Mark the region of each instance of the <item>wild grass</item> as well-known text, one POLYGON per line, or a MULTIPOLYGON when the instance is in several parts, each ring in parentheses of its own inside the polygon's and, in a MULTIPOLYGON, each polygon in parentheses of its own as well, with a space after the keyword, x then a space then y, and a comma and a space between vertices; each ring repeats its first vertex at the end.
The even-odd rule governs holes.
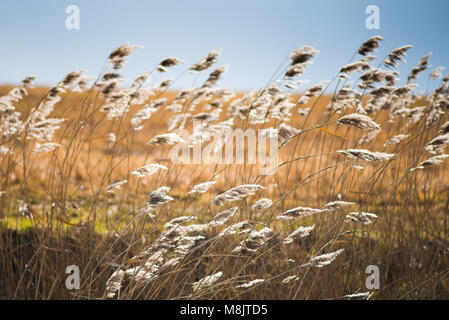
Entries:
POLYGON ((127 57, 138 47, 126 44, 113 51, 100 75, 91 78, 76 70, 52 88, 34 87, 30 76, 21 85, 0 87, 0 164, 0 297, 14 299, 347 299, 354 298, 387 299, 449 299, 448 217, 449 213, 449 185, 444 150, 448 144, 448 76, 443 77, 439 68, 427 75, 430 54, 422 59, 402 86, 395 69, 411 46, 402 46, 379 60, 368 55, 379 48, 381 37, 374 37, 363 43, 349 65, 336 68, 336 76, 331 81, 310 85, 298 81, 318 51, 308 46, 301 47, 289 56, 267 87, 251 93, 218 89, 217 84, 227 68, 219 67, 208 73, 220 58, 220 50, 213 51, 189 68, 181 76, 190 77, 197 85, 188 90, 170 90, 176 80, 153 84, 150 77, 156 73, 164 75, 172 68, 186 68, 181 59, 169 57, 126 87, 121 84, 121 71, 127 57), (182 127, 190 133, 193 144, 208 144, 194 135, 192 119, 202 120, 201 134, 220 129, 269 129, 279 136, 278 169, 271 175, 260 174, 261 164, 174 164, 169 156, 170 149, 179 141, 175 130, 182 127), (79 266, 80 289, 66 289, 66 268, 71 265, 79 266), (371 265, 379 266, 380 289, 367 288, 365 269, 371 265), (414 81, 425 74, 438 87, 432 92, 419 93, 414 81))

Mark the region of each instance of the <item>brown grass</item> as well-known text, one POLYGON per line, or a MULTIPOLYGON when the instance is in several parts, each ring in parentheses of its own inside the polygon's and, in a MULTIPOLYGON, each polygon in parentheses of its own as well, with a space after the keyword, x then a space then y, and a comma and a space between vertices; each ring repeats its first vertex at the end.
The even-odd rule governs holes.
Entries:
MULTIPOLYGON (((406 119, 400 117, 389 123, 389 110, 382 110, 370 117, 382 126, 382 131, 373 141, 361 146, 357 142, 364 133, 359 129, 334 123, 340 115, 332 115, 331 124, 298 135, 279 150, 280 163, 285 162, 273 176, 258 176, 258 165, 173 165, 168 157, 169 146, 151 146, 146 143, 155 135, 167 132, 166 122, 172 114, 162 108, 145 121, 143 130, 134 132, 130 128, 130 118, 142 105, 133 105, 124 117, 108 121, 100 110, 103 99, 97 90, 81 93, 64 92, 51 117, 66 119, 53 140, 62 146, 53 152, 32 154, 32 142, 17 139, 11 154, 0 156, 0 190, 7 192, 0 198, 0 297, 19 299, 104 299, 106 282, 114 271, 141 265, 147 257, 136 261, 132 258, 150 246, 164 231, 163 224, 178 216, 195 215, 197 224, 206 223, 221 209, 210 205, 210 201, 218 194, 235 186, 252 183, 263 185, 266 189, 225 207, 238 206, 239 210, 231 223, 246 220, 254 221, 256 230, 269 226, 275 233, 255 254, 232 254, 233 249, 247 236, 240 234, 218 240, 217 235, 223 228, 213 228, 201 233, 205 237, 178 264, 163 271, 152 281, 144 283, 125 278, 119 297, 123 299, 180 299, 185 298, 230 299, 337 299, 355 292, 365 292, 366 266, 376 264, 380 269, 380 290, 373 290, 373 299, 449 299, 448 225, 446 221, 449 213, 448 167, 446 163, 414 172, 408 171, 431 156, 423 151, 425 144, 438 134, 439 126, 448 120, 445 114, 435 126, 426 125, 424 116, 418 123, 408 126, 406 119), (320 208, 339 196, 357 205, 296 220, 283 221, 273 219, 281 213, 297 206, 320 208), (355 169, 349 159, 333 152, 351 148, 361 148, 395 154, 390 161, 364 163, 364 170, 355 169), (156 209, 154 218, 136 211, 145 204, 149 194, 161 186, 168 186, 174 200, 156 209), (340 249, 346 249, 333 263, 322 268, 305 268, 300 266, 314 256, 340 249), (370 226, 344 222, 349 211, 375 212, 379 217, 370 226), (69 290, 65 288, 66 268, 69 264, 79 266, 81 274, 81 289, 69 290), (169 169, 140 180, 129 173, 147 163, 159 163, 169 169), (218 271, 224 272, 219 282, 197 294, 192 293, 192 283, 218 271), (285 246, 281 241, 298 227, 316 224, 310 236, 285 246), (209 191, 199 196, 186 195, 195 184, 211 180, 218 181, 209 191), (251 212, 248 207, 261 198, 271 198, 275 204, 261 212, 251 212), (409 137, 397 145, 383 146, 386 140, 399 133, 408 133, 409 137), (125 179, 129 182, 111 194, 104 191, 113 181, 125 179), (248 289, 239 289, 235 286, 255 279, 265 279, 264 283, 248 289), (18 212, 18 200, 28 204, 29 211, 24 215, 18 212), (115 132, 118 142, 112 147, 108 145, 107 134, 115 132), (298 280, 283 285, 282 280, 291 275, 298 275, 298 280)), ((325 110, 333 96, 324 95, 310 100, 306 106, 313 106, 309 116, 299 116, 294 107, 288 125, 299 129, 329 122, 325 110)), ((28 89, 28 95, 15 105, 25 119, 50 88, 28 89)), ((249 128, 248 120, 236 120, 234 128, 249 128)), ((178 93, 167 91, 161 95, 171 101, 178 93)), ((421 99, 408 106, 429 105, 428 101, 421 99)), ((3 96, 14 87, 2 86, 0 92, 3 96)), ((263 127, 277 126, 280 122, 272 120, 263 127)), ((220 119, 226 120, 226 106, 220 119)), ((2 146, 10 143, 2 139, 2 146)))

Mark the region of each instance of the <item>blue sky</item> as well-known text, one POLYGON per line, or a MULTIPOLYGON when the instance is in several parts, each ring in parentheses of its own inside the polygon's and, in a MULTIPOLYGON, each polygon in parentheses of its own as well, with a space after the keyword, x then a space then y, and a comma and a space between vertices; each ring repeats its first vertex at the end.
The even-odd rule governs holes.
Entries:
MULTIPOLYGON (((110 51, 126 41, 144 46, 133 53, 122 73, 128 80, 152 68, 162 59, 169 56, 175 56, 187 62, 184 68, 205 56, 210 50, 223 47, 222 56, 216 66, 229 64, 229 68, 219 86, 239 90, 256 89, 265 85, 281 62, 291 51, 303 45, 311 45, 320 51, 302 79, 310 80, 310 84, 332 78, 342 65, 346 64, 362 42, 373 35, 381 34, 385 39, 376 55, 382 57, 394 48, 408 44, 414 45, 406 58, 408 62, 400 67, 401 77, 405 78, 412 67, 428 52, 432 52, 431 63, 433 67, 448 65, 449 43, 447 33, 449 29, 449 0, 422 1, 408 0, 382 1, 370 0, 312 1, 290 0, 236 0, 216 1, 210 0, 172 1, 130 0, 126 1, 112 0, 1 0, 0 5, 0 37, 2 41, 0 56, 0 83, 16 83, 30 73, 36 74, 38 84, 54 84, 70 71, 80 69, 87 69, 90 75, 97 75, 110 51), (365 26, 365 8, 369 5, 377 5, 380 9, 380 30, 368 30, 365 26), (80 7, 80 30, 69 30, 65 28, 66 7, 72 4, 80 7)), ((178 87, 191 86, 195 77, 186 73, 177 83, 178 87)), ((179 66, 168 75, 155 77, 154 81, 176 76, 184 70, 179 66)), ((425 83, 424 76, 418 81, 425 83)))

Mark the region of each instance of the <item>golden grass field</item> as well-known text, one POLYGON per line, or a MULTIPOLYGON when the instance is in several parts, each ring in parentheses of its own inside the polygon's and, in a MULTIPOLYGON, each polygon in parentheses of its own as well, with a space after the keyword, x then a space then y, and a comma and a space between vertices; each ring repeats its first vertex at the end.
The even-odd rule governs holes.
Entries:
MULTIPOLYGON (((180 91, 154 89, 153 94, 136 103, 128 103, 128 110, 110 120, 101 108, 111 99, 111 93, 102 93, 104 86, 75 92, 66 84, 48 118, 64 119, 50 140, 60 146, 49 152, 34 152, 37 143, 43 143, 25 129, 16 134, 1 136, 0 145, 9 149, 0 155, 0 220, 0 298, 20 299, 348 299, 347 295, 361 293, 363 299, 449 299, 449 250, 447 221, 449 214, 449 182, 447 160, 411 172, 420 163, 438 154, 443 154, 445 145, 434 154, 425 149, 430 141, 441 134, 442 126, 447 120, 447 77, 435 81, 443 87, 441 92, 416 95, 414 91, 398 92, 399 84, 374 83, 370 88, 344 87, 346 79, 334 79, 325 94, 312 95, 303 105, 296 102, 305 94, 286 90, 261 90, 240 104, 256 110, 260 97, 271 99, 270 110, 276 108, 276 98, 285 95, 292 104, 290 113, 278 118, 268 117, 264 124, 253 124, 247 114, 230 114, 231 104, 249 93, 237 92, 234 97, 223 99, 217 91, 203 98, 190 113, 214 112, 205 108, 209 102, 223 101, 222 113, 210 123, 218 123, 234 118, 232 129, 279 128, 282 123, 301 131, 281 141, 279 152, 279 169, 272 175, 259 175, 260 164, 173 164, 169 157, 170 145, 147 144, 154 136, 167 133, 167 121, 177 113, 167 109, 180 91), (367 110, 370 103, 376 106, 366 115, 382 128, 370 141, 359 141, 369 130, 336 121, 344 116, 360 112, 359 104, 367 110), (232 188, 248 184, 256 184, 265 188, 241 196, 220 206, 213 205, 214 198, 232 188), (142 122, 143 130, 135 130, 131 122, 137 111, 160 98, 168 99, 142 122), (389 158, 371 161, 348 157, 336 150, 360 149, 389 154, 389 158), (144 209, 151 193, 163 186, 169 187, 168 195, 173 198, 149 210, 144 209), (80 289, 71 291, 65 287, 68 265, 77 265, 80 271, 80 289), (366 288, 368 265, 379 266, 380 284, 378 289, 366 288), (292 219, 276 219, 280 214, 297 207, 321 209, 312 214, 300 215, 292 219), (140 178, 130 173, 152 162, 168 168, 140 178), (343 87, 360 94, 345 100, 344 107, 336 112, 327 108, 341 102, 338 94, 343 87), (348 220, 351 212, 375 213, 377 217, 366 223, 348 220), (222 223, 210 224, 216 214, 237 206, 236 213, 222 223), (289 244, 283 242, 287 236, 299 228, 314 226, 309 235, 294 238, 289 244), (202 194, 188 194, 194 186, 207 181, 217 182, 202 194), (381 107, 372 103, 373 89, 386 87, 381 107), (248 220, 235 234, 220 236, 225 227, 248 220), (273 202, 258 211, 250 208, 256 201, 267 197, 273 202), (337 251, 336 257, 322 257, 323 265, 306 264, 316 257, 337 251), (164 224, 180 216, 192 216, 197 218, 174 224, 173 228, 164 224), (320 210, 331 201, 346 201, 336 209, 320 210), (401 141, 384 146, 385 141, 400 134, 408 135, 401 141), (424 106, 416 122, 411 121, 411 109, 424 106), (114 182, 125 181, 119 189, 107 189, 114 182), (209 285, 204 278, 221 272, 209 285), (297 108, 311 108, 307 115, 300 115, 297 108), (116 142, 108 141, 109 133, 115 133, 116 142), (434 112, 439 114, 434 121, 427 120, 434 112), (202 227, 195 231, 186 231, 192 225, 202 227), (235 250, 240 244, 247 250, 235 250), (118 283, 120 290, 111 289, 118 283)), ((2 110, 1 116, 18 111, 23 122, 39 110, 52 88, 26 88, 27 94, 12 103, 14 110, 2 110)), ((16 86, 0 86, 0 96, 7 96, 16 86)), ((130 92, 116 87, 112 92, 129 96, 130 92)), ((377 65, 370 66, 356 72, 376 71, 377 65)), ((193 91, 182 107, 192 105, 193 91)), ((356 82, 360 74, 346 71, 356 82)), ((185 129, 192 133, 192 122, 187 121, 185 129)))

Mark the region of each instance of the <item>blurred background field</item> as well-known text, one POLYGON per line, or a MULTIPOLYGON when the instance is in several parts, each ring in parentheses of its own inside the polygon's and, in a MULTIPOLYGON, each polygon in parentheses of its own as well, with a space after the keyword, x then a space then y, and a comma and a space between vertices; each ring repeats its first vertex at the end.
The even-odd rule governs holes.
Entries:
MULTIPOLYGON (((35 1, 20 0, 0 2, 0 36, 3 40, 0 65, 0 299, 449 299, 449 161, 449 76, 445 67, 449 45, 447 38, 449 2, 443 0, 430 2, 401 0, 375 3, 370 0, 344 1, 239 1, 213 2, 88 0, 35 1), (187 142, 204 147, 211 132, 258 130, 278 138, 278 166, 273 175, 260 174, 263 163, 175 163, 170 155, 180 127, 188 132, 187 142), (81 287, 73 291, 66 288, 67 266, 79 266, 81 287), (367 286, 367 266, 379 267, 379 288, 367 286), (67 27, 68 5, 79 9, 79 29, 67 27), (379 9, 381 29, 366 26, 372 4, 379 9), (193 126, 195 118, 204 120, 197 136, 193 126)), ((247 140, 244 149, 247 160, 254 143, 247 140)))
MULTIPOLYGON (((294 231, 295 226, 317 224, 310 238, 280 252, 268 250, 260 259, 264 263, 248 264, 249 272, 275 278, 272 282, 237 295, 229 288, 207 294, 207 298, 265 298, 269 299, 314 298, 337 298, 364 288, 366 266, 373 264, 380 266, 382 286, 376 293, 376 298, 447 298, 448 249, 447 245, 448 190, 447 165, 412 174, 406 171, 424 159, 420 149, 436 133, 437 129, 423 130, 418 125, 414 130, 415 138, 403 145, 382 146, 406 121, 388 124, 388 110, 380 111, 376 120, 384 129, 369 146, 370 150, 394 152, 398 155, 389 163, 363 164, 364 169, 357 168, 350 162, 344 162, 343 156, 332 154, 298 160, 281 167, 274 175, 260 177, 254 165, 173 165, 167 155, 170 146, 152 147, 146 143, 155 135, 166 131, 167 112, 161 109, 145 122, 145 129, 128 134, 130 116, 123 118, 123 127, 116 132, 118 142, 112 146, 107 137, 117 120, 104 120, 104 113, 100 112, 101 98, 91 99, 90 112, 80 113, 84 93, 67 92, 54 112, 54 117, 67 118, 54 140, 61 145, 55 152, 30 154, 26 171, 26 195, 24 195, 24 178, 20 152, 7 157, 2 156, 2 190, 8 190, 0 199, 2 231, 1 245, 2 267, 2 297, 7 298, 93 298, 101 296, 106 281, 114 269, 157 238, 164 223, 178 216, 190 215, 201 209, 197 222, 207 222, 218 211, 207 204, 214 196, 234 186, 256 181, 267 188, 240 202, 237 220, 249 219, 262 225, 272 220, 273 215, 298 206, 321 207, 326 203, 340 198, 356 203, 360 211, 376 212, 379 217, 373 225, 360 227, 343 221, 347 211, 326 213, 302 220, 300 224, 273 223, 280 232, 294 231), (276 277, 292 268, 291 261, 303 261, 308 253, 318 250, 323 246, 346 248, 344 258, 323 269, 304 275, 299 288, 291 285, 282 290, 277 289, 281 279, 276 277), (155 218, 138 215, 133 210, 145 203, 149 193, 161 186, 168 186, 175 201, 158 210, 155 218), (86 287, 73 293, 63 287, 65 266, 80 265, 86 287), (133 177, 130 172, 148 163, 161 163, 170 169, 145 178, 133 177), (248 207, 259 198, 280 199, 275 206, 263 214, 251 212, 248 207), (208 192, 200 196, 186 195, 195 184, 212 180, 217 182, 208 192), (129 181, 113 194, 104 191, 111 183, 124 180, 129 181), (75 123, 81 119, 83 126, 74 131, 75 123), (343 165, 333 167, 339 160, 343 165), (77 152, 70 150, 76 144, 77 152)), ((302 134, 289 144, 279 155, 279 163, 307 155, 320 154, 325 150, 349 149, 356 146, 362 134, 358 129, 334 124, 302 134)), ((174 298, 178 281, 195 281, 209 268, 214 269, 220 256, 235 244, 234 240, 214 245, 210 252, 193 253, 192 261, 202 262, 187 275, 162 279, 163 283, 152 284, 136 298, 174 298)), ((309 102, 315 108, 308 116, 294 115, 288 124, 300 129, 321 122, 331 97, 327 95, 309 102)), ((26 115, 50 88, 36 88, 31 90, 16 109, 26 115)), ((238 264, 226 262, 226 274, 237 273, 238 264)), ((177 92, 166 92, 161 97, 173 98, 177 92)), ((241 120, 235 127, 245 128, 248 124, 241 120)), ((2 86, 2 94, 7 93, 12 87, 2 86)), ((129 115, 140 107, 132 106, 129 115)))

